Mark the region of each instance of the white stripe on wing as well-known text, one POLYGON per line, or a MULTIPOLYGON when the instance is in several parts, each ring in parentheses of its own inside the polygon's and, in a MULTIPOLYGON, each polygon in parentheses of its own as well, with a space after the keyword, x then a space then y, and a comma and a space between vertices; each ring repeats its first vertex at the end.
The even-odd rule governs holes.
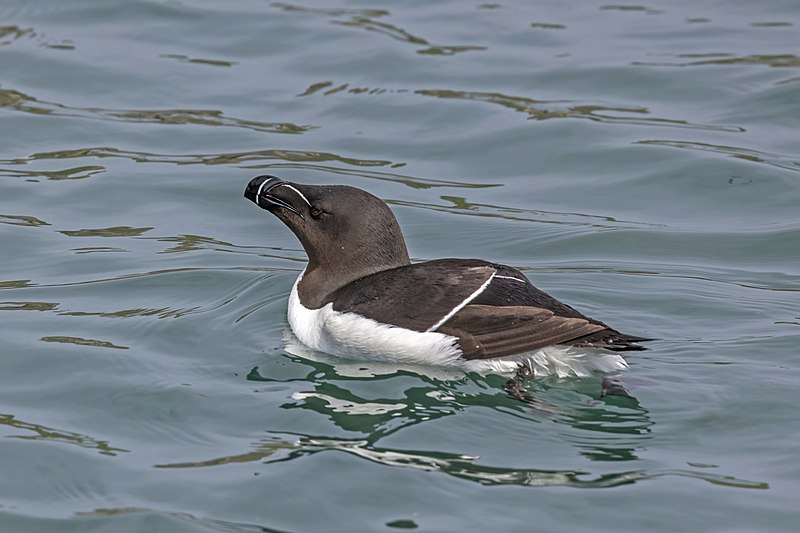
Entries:
POLYGON ((500 279, 507 279, 512 280, 523 283, 526 283, 526 281, 515 277, 508 276, 496 275, 495 278, 500 279))
POLYGON ((441 320, 426 330, 426 332, 431 332, 436 330, 465 306, 485 290, 491 282, 496 277, 496 272, 493 272, 491 276, 475 291, 443 317, 441 320))

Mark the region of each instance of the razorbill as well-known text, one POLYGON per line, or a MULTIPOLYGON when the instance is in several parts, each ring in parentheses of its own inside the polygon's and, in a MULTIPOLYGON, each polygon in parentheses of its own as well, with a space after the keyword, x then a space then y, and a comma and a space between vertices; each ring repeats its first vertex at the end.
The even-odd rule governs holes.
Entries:
POLYGON ((581 376, 595 371, 610 372, 628 367, 617 351, 645 349, 637 343, 645 338, 620 333, 604 323, 588 317, 533 286, 522 273, 511 267, 476 259, 441 259, 412 264, 397 220, 385 202, 365 191, 349 186, 307 185, 287 182, 273 176, 258 176, 248 183, 244 196, 282 221, 297 236, 308 256, 308 263, 293 286, 288 303, 288 323, 299 341, 312 349, 344 358, 430 365, 452 365, 483 373, 515 373, 523 362, 534 375, 581 376))

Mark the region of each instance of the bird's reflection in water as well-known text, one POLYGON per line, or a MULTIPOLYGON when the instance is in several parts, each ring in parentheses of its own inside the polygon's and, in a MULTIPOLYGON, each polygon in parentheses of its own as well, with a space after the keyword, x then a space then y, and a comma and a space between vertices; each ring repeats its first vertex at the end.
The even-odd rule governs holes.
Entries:
MULTIPOLYGON (((382 364, 322 361, 314 360, 297 358, 296 362, 310 368, 306 378, 290 380, 308 385, 308 390, 294 392, 282 408, 308 410, 320 414, 339 428, 357 436, 350 438, 312 434, 307 432, 270 430, 245 453, 192 462, 155 465, 160 468, 196 468, 259 461, 266 465, 302 459, 323 452, 342 452, 379 465, 438 472, 457 478, 487 485, 542 486, 565 486, 579 488, 607 488, 668 476, 690 477, 718 485, 754 489, 769 489, 768 483, 747 480, 711 472, 706 469, 636 469, 630 462, 639 465, 636 453, 645 447, 653 424, 646 409, 632 396, 602 395, 602 377, 526 382, 526 392, 533 401, 522 402, 506 393, 503 387, 506 379, 498 376, 456 375, 438 368, 431 375, 422 367, 391 368, 382 364), (606 466, 593 473, 588 468, 556 469, 519 468, 487 465, 477 456, 437 450, 402 449, 381 444, 383 438, 418 424, 467 411, 474 407, 494 409, 498 416, 513 417, 524 426, 549 422, 559 425, 564 440, 574 447, 581 456, 591 461, 628 461, 624 468, 609 472, 606 466)), ((282 382, 262 374, 255 367, 247 379, 262 382, 282 382)))
MULTIPOLYGON (((489 408, 498 412, 498 416, 513 417, 532 424, 550 421, 564 426, 560 433, 587 459, 601 461, 632 460, 647 441, 652 423, 646 410, 627 392, 619 379, 597 376, 579 379, 524 379, 520 375, 509 381, 507 377, 467 374, 457 369, 385 363, 347 361, 309 350, 286 334, 286 351, 301 357, 297 361, 312 367, 307 382, 311 389, 295 392, 283 408, 310 410, 320 414, 342 429, 362 434, 368 446, 376 446, 384 437, 423 422, 457 414, 473 407, 489 408)), ((249 379, 270 381, 254 371, 249 379)))
MULTIPOLYGON (((486 465, 476 456, 436 450, 408 450, 382 445, 381 439, 406 428, 478 407, 494 409, 501 416, 511 416, 528 424, 551 422, 561 425, 563 438, 577 449, 579 454, 591 461, 635 461, 648 440, 652 422, 646 409, 632 396, 602 395, 603 386, 601 377, 565 380, 533 380, 526 383, 526 392, 534 401, 524 402, 504 392, 505 378, 498 376, 457 375, 448 370, 419 367, 392 367, 388 365, 329 360, 324 363, 320 355, 317 360, 297 359, 298 363, 309 366, 308 378, 301 380, 312 389, 293 393, 291 401, 281 405, 285 409, 301 409, 316 412, 347 432, 359 434, 353 438, 283 431, 267 431, 268 436, 255 443, 252 450, 238 456, 223 457, 201 462, 158 465, 163 468, 190 468, 259 460, 266 464, 297 460, 323 452, 338 451, 381 465, 438 472, 484 485, 561 486, 580 488, 608 488, 669 476, 689 477, 717 485, 754 489, 768 489, 769 484, 710 472, 706 469, 637 469, 630 466, 610 473, 603 467, 599 473, 576 469, 537 469, 486 465)), ((253 369, 247 379, 268 382, 275 381, 253 369)))

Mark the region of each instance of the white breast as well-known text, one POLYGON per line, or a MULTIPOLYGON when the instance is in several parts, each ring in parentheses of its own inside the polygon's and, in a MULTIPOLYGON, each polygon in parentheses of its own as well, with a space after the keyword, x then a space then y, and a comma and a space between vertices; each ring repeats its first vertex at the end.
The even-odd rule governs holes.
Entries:
POLYGON ((436 332, 418 332, 404 328, 386 325, 353 313, 336 312, 331 303, 319 309, 309 309, 303 306, 298 296, 298 284, 302 278, 302 272, 294 284, 288 303, 288 320, 294 334, 304 345, 319 351, 345 358, 380 361, 388 361, 434 365, 451 365, 460 360, 461 351, 457 346, 455 337, 436 332))

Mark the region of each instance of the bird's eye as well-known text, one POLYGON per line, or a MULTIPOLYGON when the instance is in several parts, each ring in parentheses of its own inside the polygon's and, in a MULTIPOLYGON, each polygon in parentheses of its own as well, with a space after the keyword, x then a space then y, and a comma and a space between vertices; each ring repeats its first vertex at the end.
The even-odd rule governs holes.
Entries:
POLYGON ((312 206, 310 212, 311 216, 316 219, 320 217, 322 215, 323 211, 320 209, 314 206, 312 206))

